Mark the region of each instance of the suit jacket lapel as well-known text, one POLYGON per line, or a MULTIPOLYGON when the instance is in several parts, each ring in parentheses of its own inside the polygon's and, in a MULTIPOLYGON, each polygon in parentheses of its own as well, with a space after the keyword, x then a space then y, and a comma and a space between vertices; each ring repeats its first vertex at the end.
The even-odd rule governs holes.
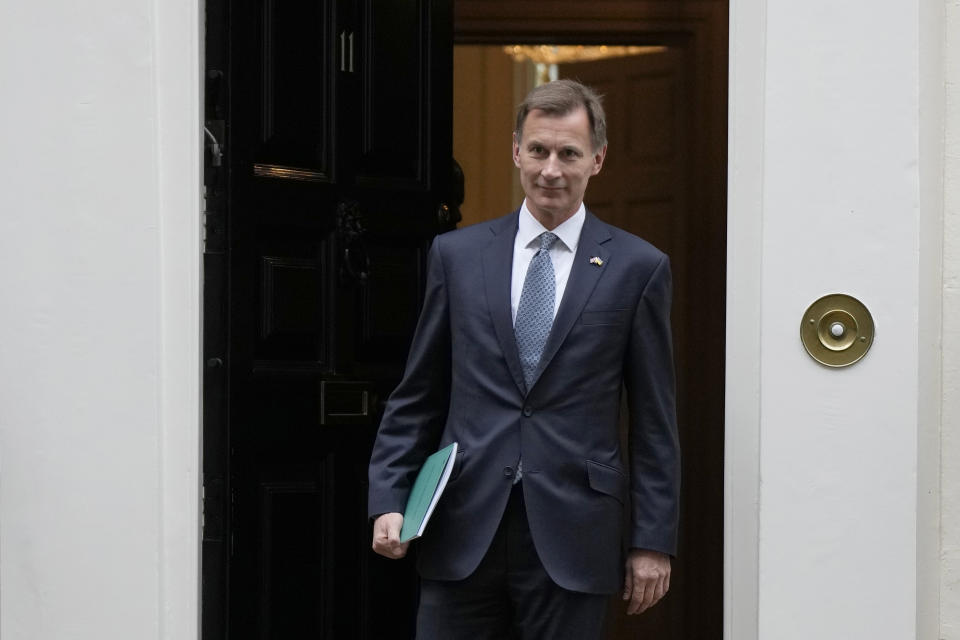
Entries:
POLYGON ((482 258, 483 272, 487 302, 498 339, 508 367, 521 393, 526 393, 525 383, 513 326, 511 306, 511 291, 513 254, 519 210, 513 214, 491 225, 490 230, 495 236, 484 250, 482 258))
MULTIPOLYGON (((606 267, 590 263, 591 258, 598 257, 604 264, 610 259, 611 251, 604 246, 611 238, 607 228, 587 210, 586 217, 564 294, 553 325, 544 348, 531 388, 535 385, 540 376, 557 352, 577 319, 606 267)), ((519 356, 517 358, 519 368, 519 356)))

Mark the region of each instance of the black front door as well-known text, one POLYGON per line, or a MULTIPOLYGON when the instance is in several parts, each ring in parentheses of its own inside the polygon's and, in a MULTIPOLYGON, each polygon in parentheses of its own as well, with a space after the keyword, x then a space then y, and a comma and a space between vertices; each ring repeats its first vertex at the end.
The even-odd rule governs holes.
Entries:
POLYGON ((452 226, 447 201, 451 163, 451 21, 449 0, 207 0, 207 200, 205 260, 203 638, 411 638, 417 588, 411 561, 391 562, 372 555, 366 508, 366 467, 382 404, 399 378, 421 300, 424 257, 433 235, 452 226))

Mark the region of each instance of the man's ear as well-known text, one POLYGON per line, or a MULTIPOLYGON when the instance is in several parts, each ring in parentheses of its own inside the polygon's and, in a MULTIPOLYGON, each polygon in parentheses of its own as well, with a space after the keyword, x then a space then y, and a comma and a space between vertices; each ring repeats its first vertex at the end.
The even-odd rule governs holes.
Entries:
POLYGON ((607 150, 607 145, 604 145, 594 156, 594 165, 593 170, 591 175, 597 175, 600 171, 602 167, 606 154, 607 150))
POLYGON ((512 135, 513 144, 512 145, 512 150, 513 160, 516 167, 520 168, 520 159, 519 155, 520 151, 520 147, 519 146, 520 142, 515 131, 512 135))

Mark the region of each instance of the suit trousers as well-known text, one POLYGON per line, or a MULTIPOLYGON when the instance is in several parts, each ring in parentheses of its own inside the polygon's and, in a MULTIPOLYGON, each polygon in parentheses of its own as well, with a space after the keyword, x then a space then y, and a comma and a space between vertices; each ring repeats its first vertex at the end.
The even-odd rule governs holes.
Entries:
POLYGON ((422 580, 417 623, 417 640, 590 640, 602 638, 609 596, 574 592, 561 588, 549 577, 538 556, 530 533, 521 483, 514 485, 504 514, 489 549, 473 574, 460 581, 422 580))

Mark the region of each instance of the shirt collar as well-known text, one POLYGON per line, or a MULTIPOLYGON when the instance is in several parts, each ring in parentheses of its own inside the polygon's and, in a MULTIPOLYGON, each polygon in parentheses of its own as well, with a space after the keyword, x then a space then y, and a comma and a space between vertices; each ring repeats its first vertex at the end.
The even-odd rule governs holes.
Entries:
MULTIPOLYGON (((576 252, 585 218, 585 207, 582 203, 576 213, 551 231, 558 236, 559 241, 572 253, 576 252)), ((519 216, 517 236, 523 246, 528 248, 543 232, 548 231, 528 210, 526 198, 521 207, 519 216)))

